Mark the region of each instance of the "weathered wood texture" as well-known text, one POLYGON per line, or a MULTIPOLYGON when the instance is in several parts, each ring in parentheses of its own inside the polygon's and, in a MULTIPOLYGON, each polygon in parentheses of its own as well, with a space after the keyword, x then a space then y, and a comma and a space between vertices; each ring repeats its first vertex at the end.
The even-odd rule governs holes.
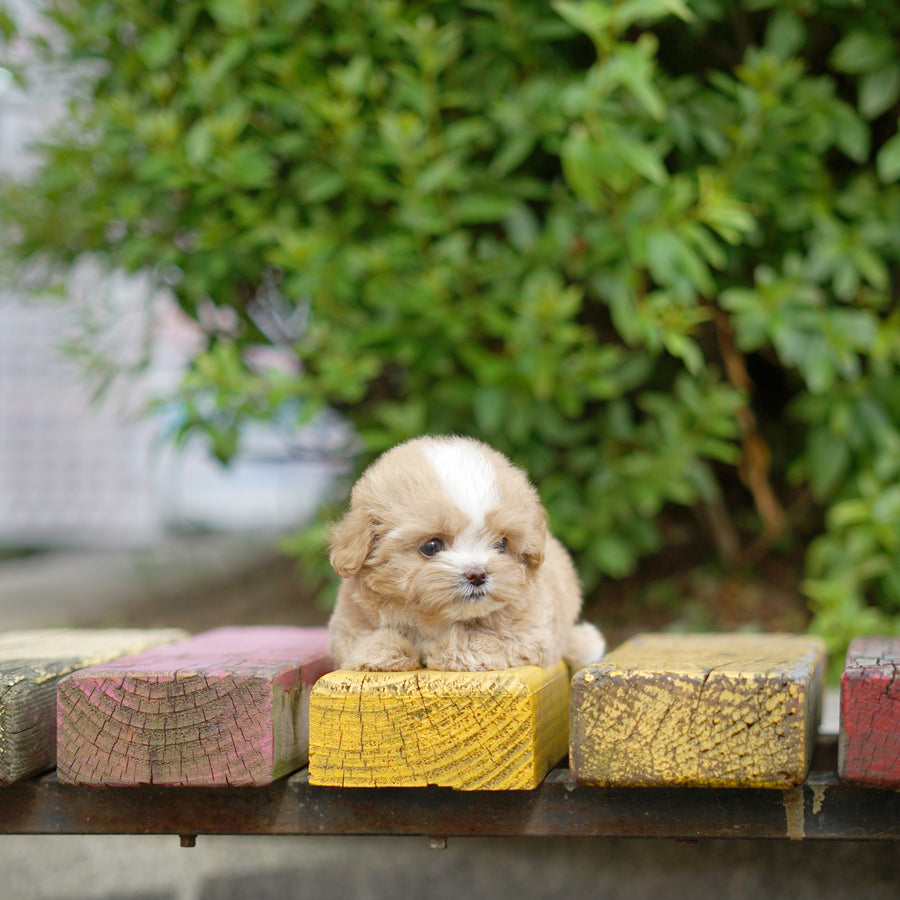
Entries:
POLYGON ((78 672, 60 682, 58 694, 58 779, 69 784, 132 786, 144 784, 198 786, 237 786, 266 784, 304 765, 307 759, 309 690, 316 678, 333 667, 327 653, 327 629, 266 626, 217 628, 178 644, 78 672))
POLYGON ((572 686, 570 724, 570 763, 574 777, 581 782, 606 786, 670 786, 788 788, 802 783, 808 771, 818 724, 825 659, 824 646, 817 638, 789 635, 658 635, 639 635, 575 675, 572 686))
POLYGON ((564 662, 550 668, 522 667, 490 672, 440 672, 422 669, 410 672, 364 672, 336 671, 320 679, 313 691, 310 706, 310 784, 349 787, 418 787, 433 785, 468 790, 533 789, 566 753, 569 674, 564 662))
POLYGON ((849 647, 841 680, 841 709, 838 754, 838 771, 841 778, 850 782, 888 788, 900 788, 900 638, 872 638, 855 639, 849 647))
POLYGON ((0 785, 5 785, 53 767, 56 762, 56 687, 60 679, 78 669, 185 637, 186 633, 177 629, 153 630, 129 629, 61 629, 10 632, 0 635, 0 785))

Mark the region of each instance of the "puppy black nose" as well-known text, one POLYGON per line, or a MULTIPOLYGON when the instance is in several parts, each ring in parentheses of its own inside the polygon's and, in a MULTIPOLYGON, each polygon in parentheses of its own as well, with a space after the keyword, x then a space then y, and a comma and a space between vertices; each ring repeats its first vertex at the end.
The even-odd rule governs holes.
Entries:
POLYGON ((483 585, 487 578, 487 571, 482 567, 473 567, 465 572, 465 577, 468 582, 477 587, 483 585))

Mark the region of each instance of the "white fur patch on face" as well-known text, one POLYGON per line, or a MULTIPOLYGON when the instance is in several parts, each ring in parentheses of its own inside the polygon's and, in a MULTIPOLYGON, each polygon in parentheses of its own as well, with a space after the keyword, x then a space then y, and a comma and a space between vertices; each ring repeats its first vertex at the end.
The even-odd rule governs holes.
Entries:
POLYGON ((449 497, 462 512, 468 516, 472 525, 479 527, 483 525, 487 514, 499 502, 499 493, 492 465, 476 446, 462 442, 438 442, 424 446, 424 451, 449 497))

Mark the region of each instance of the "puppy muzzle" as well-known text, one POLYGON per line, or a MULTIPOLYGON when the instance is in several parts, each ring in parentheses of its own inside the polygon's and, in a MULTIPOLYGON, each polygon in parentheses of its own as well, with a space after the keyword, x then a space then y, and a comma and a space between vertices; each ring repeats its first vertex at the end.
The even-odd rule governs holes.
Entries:
POLYGON ((488 572, 484 567, 476 566, 468 569, 463 576, 466 582, 474 588, 482 588, 488 579, 488 572))
POLYGON ((490 573, 483 567, 479 566, 467 569, 461 577, 459 591, 461 598, 468 602, 476 602, 490 597, 491 581, 490 573))

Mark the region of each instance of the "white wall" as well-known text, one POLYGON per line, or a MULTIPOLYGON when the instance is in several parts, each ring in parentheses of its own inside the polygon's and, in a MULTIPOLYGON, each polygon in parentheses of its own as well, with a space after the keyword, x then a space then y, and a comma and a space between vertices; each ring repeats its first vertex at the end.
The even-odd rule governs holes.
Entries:
MULTIPOLYGON (((262 450, 254 460, 252 450, 227 471, 220 468, 198 443, 176 458, 159 435, 164 423, 140 417, 147 400, 176 386, 196 335, 170 298, 157 292, 144 279, 105 275, 88 261, 79 266, 64 301, 35 298, 8 286, 10 272, 0 272, 0 546, 89 545, 138 545, 156 541, 168 526, 197 526, 225 530, 291 527, 309 516, 332 485, 334 466, 295 452, 292 435, 278 447, 280 435, 257 433, 254 442, 262 450), (82 346, 130 367, 149 354, 149 367, 138 379, 120 379, 102 403, 92 401, 93 385, 86 371, 60 350, 80 333, 82 346)), ((0 177, 23 177, 35 163, 26 146, 66 112, 61 78, 34 72, 27 95, 11 82, 0 61, 0 177)), ((340 440, 332 426, 313 432, 313 442, 340 440)), ((14 5, 27 12, 35 3, 18 0, 14 5)), ((22 46, 12 49, 22 60, 22 46)))

